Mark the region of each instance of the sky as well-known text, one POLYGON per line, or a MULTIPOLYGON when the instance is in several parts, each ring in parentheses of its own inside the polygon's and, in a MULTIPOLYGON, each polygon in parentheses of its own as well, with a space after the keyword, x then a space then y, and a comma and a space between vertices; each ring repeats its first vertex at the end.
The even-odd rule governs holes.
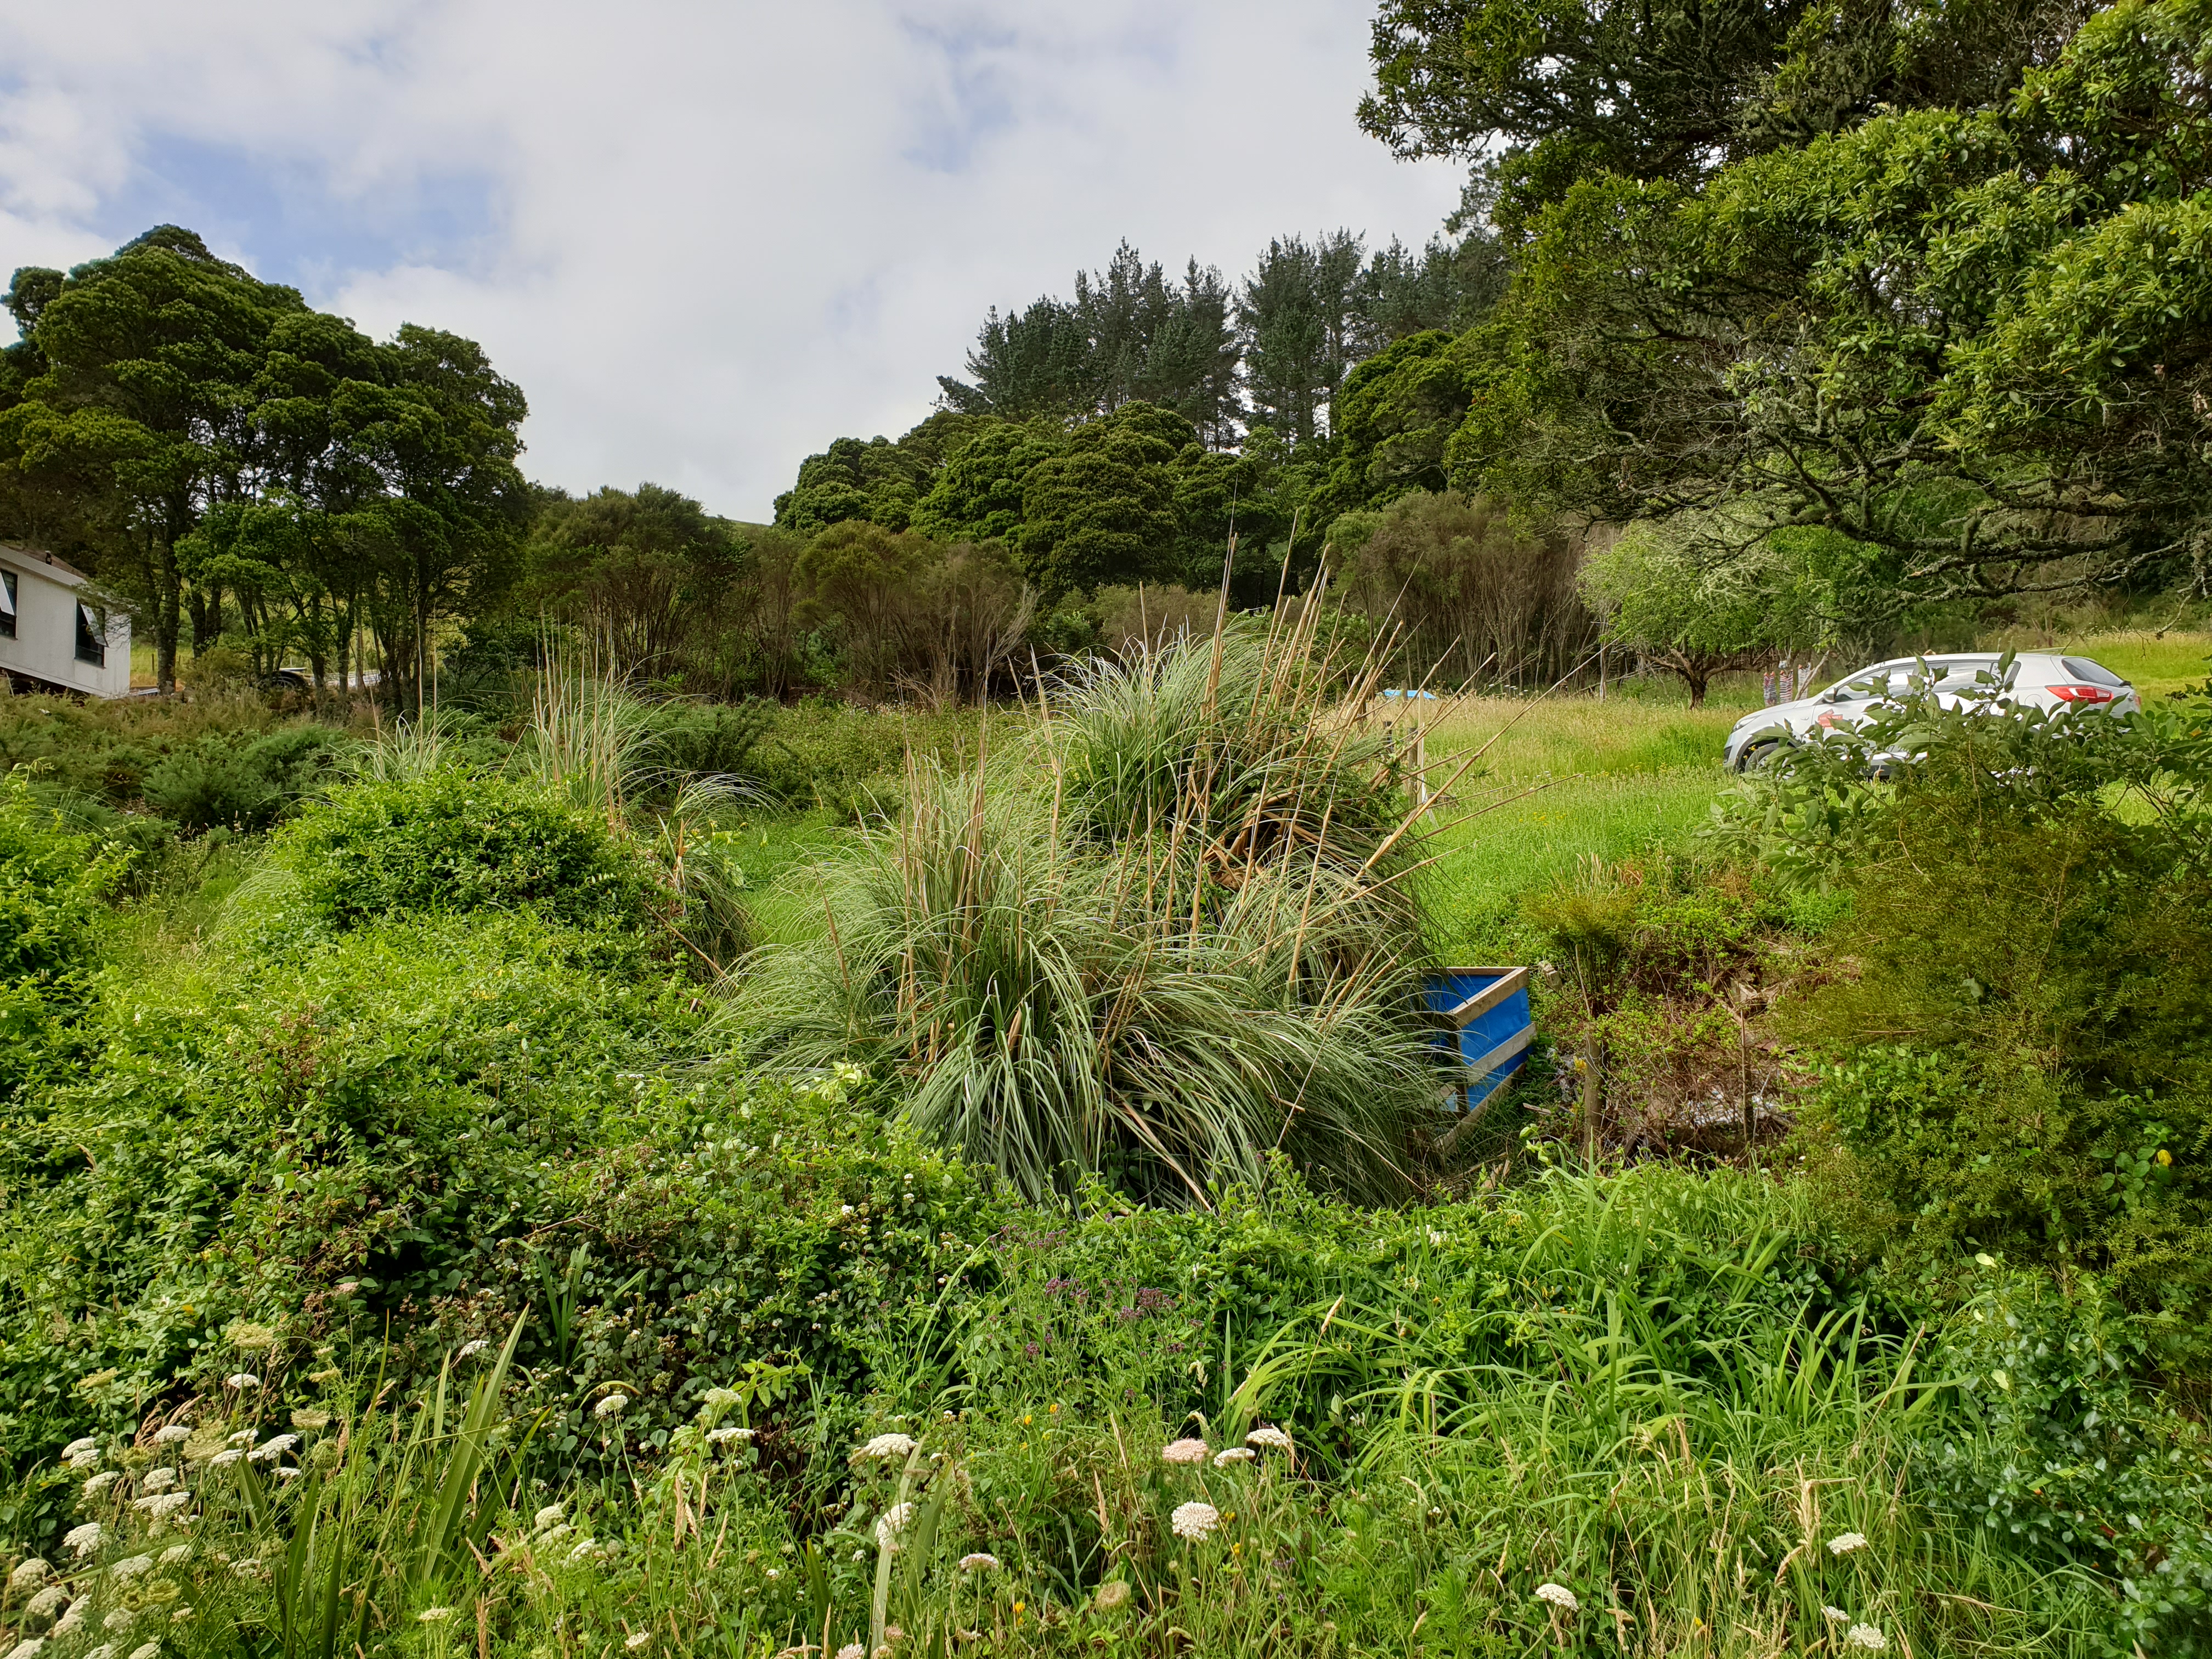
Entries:
POLYGON ((530 399, 526 471, 574 491, 655 481, 736 518, 765 520, 802 459, 839 435, 896 435, 929 413, 938 374, 957 374, 986 311, 1072 290, 1074 269, 1103 265, 1122 238, 1176 271, 1189 255, 1238 276, 1273 236, 1340 227, 1420 244, 1457 203, 1462 172, 1448 163, 1399 163, 1353 119, 1366 79, 1367 0, 988 0, 908 6, 873 0, 505 0, 76 1, 68 7, 0 2, 0 270, 77 263, 164 222, 198 229, 216 252, 382 336, 410 320, 477 337, 530 399))

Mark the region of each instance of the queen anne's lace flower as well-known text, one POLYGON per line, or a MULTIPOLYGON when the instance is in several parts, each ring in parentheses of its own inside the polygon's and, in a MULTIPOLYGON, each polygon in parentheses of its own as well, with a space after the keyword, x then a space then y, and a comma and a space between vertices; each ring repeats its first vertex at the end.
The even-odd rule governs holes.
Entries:
POLYGON ((708 1431, 705 1437, 710 1443, 720 1444, 748 1442, 755 1437, 755 1431, 738 1426, 726 1426, 708 1431))
POLYGON ((1246 1437, 1248 1444, 1258 1448, 1290 1453, 1294 1449, 1292 1439, 1288 1433, 1278 1427, 1264 1425, 1249 1431, 1246 1437))
POLYGON ((106 1529, 100 1522, 90 1522, 79 1526, 65 1534, 64 1541, 78 1559, 90 1555, 99 1548, 106 1537, 106 1529))
POLYGON ((190 1438, 192 1431, 189 1426, 179 1424, 173 1424, 163 1426, 152 1436, 153 1444, 162 1445, 181 1443, 190 1438))
POLYGON ((609 1394, 593 1407, 593 1416, 599 1419, 610 1419, 621 1414, 629 1404, 629 1395, 617 1392, 609 1394))
POLYGON ((1863 1534, 1855 1532, 1846 1532, 1829 1540, 1826 1547, 1832 1555, 1840 1557, 1868 1547, 1868 1540, 1863 1534))
POLYGON ((1879 1628, 1863 1624, 1853 1624, 1844 1637, 1844 1646, 1869 1651, 1882 1651, 1887 1645, 1886 1638, 1879 1628))
POLYGON ((900 1503, 886 1511, 877 1522, 875 1534, 879 1548, 896 1548, 895 1537, 907 1526, 915 1509, 912 1503, 900 1503))
POLYGON ((93 1476, 87 1480, 82 1489, 83 1497, 89 1498, 100 1495, 121 1478, 120 1471, 108 1471, 93 1476))
POLYGON ((248 1428, 234 1432, 227 1437, 227 1444, 238 1447, 250 1446, 259 1437, 256 1430, 248 1428))
POLYGON ((596 1540, 588 1536, 582 1539, 568 1553, 564 1559, 567 1565, 575 1565, 586 1559, 595 1547, 596 1540))
POLYGON ((838 1650, 836 1659, 865 1659, 865 1650, 860 1643, 849 1643, 838 1650))
POLYGON ((630 1634, 626 1639, 624 1644, 626 1650, 639 1650, 648 1644, 652 1639, 652 1635, 649 1630, 640 1630, 630 1634))
POLYGON ((703 1407, 717 1409, 726 1409, 738 1404, 741 1400, 738 1391, 726 1387, 716 1387, 708 1389, 702 1398, 703 1407))
POLYGON ((434 1607, 424 1610, 417 1614, 418 1623, 438 1623, 451 1619, 453 1609, 447 1607, 434 1607))
POLYGON ((249 1461, 262 1462, 273 1461, 298 1444, 300 1437, 297 1434, 285 1434, 276 1437, 246 1453, 249 1461))
POLYGON ((1170 1465, 1188 1466, 1206 1462, 1211 1455, 1211 1449, 1202 1439, 1186 1437, 1170 1443, 1161 1449, 1160 1456, 1163 1462, 1170 1465))
POLYGON ((1194 1541, 1202 1541, 1210 1537, 1220 1524, 1220 1513, 1212 1504, 1200 1501, 1191 1501, 1177 1506, 1172 1512, 1170 1518, 1171 1529, 1176 1536, 1194 1541))
POLYGON ((74 1470, 80 1471, 97 1468, 102 1460, 100 1452, 95 1446, 66 1455, 64 1461, 68 1467, 74 1470))
POLYGON ((960 1557, 958 1566, 963 1571, 993 1571, 999 1569, 1001 1564, 995 1556, 988 1553, 975 1553, 960 1557))
POLYGON ((1824 1605, 1821 1610, 1824 1617, 1831 1623, 1841 1624, 1849 1622, 1849 1614, 1844 1610, 1836 1607, 1824 1605))
POLYGON ((1578 1601, 1571 1590, 1560 1584, 1547 1582, 1539 1586, 1534 1593, 1538 1599, 1569 1613, 1578 1611, 1578 1601))
POLYGON ((211 1467, 225 1467, 240 1462, 246 1455, 243 1449, 233 1447, 216 1453, 209 1461, 211 1467))
POLYGON ((76 1457, 88 1451, 96 1449, 99 1442, 93 1437, 82 1437, 73 1441, 64 1447, 61 1455, 64 1459, 76 1457))
POLYGON ((861 1448, 858 1455, 867 1458, 906 1458, 915 1449, 918 1442, 904 1433, 892 1432, 873 1437, 861 1448))
POLYGON ((179 1544, 166 1549, 159 1558, 159 1565, 166 1567, 179 1565, 190 1559, 192 1553, 192 1547, 188 1544, 179 1544))
POLYGON ((7 1591, 12 1595, 33 1588, 52 1576, 52 1570, 49 1563, 40 1558, 30 1557, 18 1564, 9 1575, 6 1583, 7 1591))
POLYGON ((456 1356, 460 1358, 467 1358, 484 1351, 490 1346, 488 1340, 483 1339, 477 1339, 462 1346, 456 1356))
POLYGON ((159 1659, 160 1645, 158 1642, 149 1642, 134 1650, 128 1659, 159 1659))
POLYGON ((153 1556, 148 1555, 138 1555, 115 1562, 108 1569, 110 1575, 117 1579, 126 1580, 146 1571, 155 1565, 153 1556))
POLYGON ((190 1504, 191 1494, 185 1492, 177 1491, 149 1494, 134 1500, 133 1508, 144 1513, 151 1519, 161 1520, 190 1504))
POLYGON ((152 1469, 143 1477, 140 1484, 143 1491, 150 1493, 156 1493, 165 1491, 176 1485, 179 1477, 176 1470, 164 1467, 152 1469))
POLYGON ((229 1375, 225 1380, 227 1386, 235 1390, 246 1390, 257 1389, 261 1386, 259 1378, 252 1373, 241 1371, 229 1375))
POLYGON ((1215 1455, 1212 1460, 1214 1467, 1222 1468, 1233 1464, 1253 1461, 1257 1454, 1248 1448, 1236 1447, 1225 1449, 1215 1455))
POLYGON ((541 1508, 535 1513, 532 1522, 533 1531, 543 1530, 563 1520, 565 1503, 557 1502, 541 1508))

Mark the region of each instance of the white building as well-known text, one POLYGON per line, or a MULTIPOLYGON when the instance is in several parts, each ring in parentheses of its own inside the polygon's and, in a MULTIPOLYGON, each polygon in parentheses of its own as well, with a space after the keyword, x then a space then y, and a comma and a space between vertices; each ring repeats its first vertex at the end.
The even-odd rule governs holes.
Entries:
POLYGON ((112 697, 125 695, 130 688, 131 629, 128 617, 110 614, 85 592, 87 577, 52 555, 26 547, 0 544, 0 668, 17 691, 65 691, 112 697))

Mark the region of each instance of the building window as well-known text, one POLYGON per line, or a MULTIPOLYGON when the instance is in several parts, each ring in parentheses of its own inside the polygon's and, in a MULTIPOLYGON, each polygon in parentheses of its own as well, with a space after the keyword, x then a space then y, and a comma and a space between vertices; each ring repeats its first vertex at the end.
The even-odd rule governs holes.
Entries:
POLYGON ((106 656, 106 624, 104 612, 80 602, 76 606, 76 658, 77 661, 104 668, 106 656))
POLYGON ((0 638, 13 639, 16 637, 17 577, 13 572, 0 571, 0 638))

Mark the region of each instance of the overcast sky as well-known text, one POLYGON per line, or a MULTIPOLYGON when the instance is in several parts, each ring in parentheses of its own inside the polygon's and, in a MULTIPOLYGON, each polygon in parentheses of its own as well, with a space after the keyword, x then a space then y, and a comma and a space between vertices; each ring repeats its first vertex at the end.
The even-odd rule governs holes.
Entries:
POLYGON ((1176 270, 1190 253, 1237 276, 1271 235, 1340 226, 1420 243, 1457 201, 1457 169, 1396 162, 1352 120, 1365 80, 1366 0, 1038 0, 904 6, 878 0, 595 1, 358 0, 47 4, 0 2, 0 269, 78 262, 165 221, 198 228, 218 252, 382 335, 410 319, 476 337, 531 400, 526 470, 574 490, 653 479, 736 517, 765 518, 802 457, 838 435, 896 434, 927 413, 938 373, 957 373, 985 310, 1070 290, 1076 265, 1101 266, 1122 236, 1176 270))

